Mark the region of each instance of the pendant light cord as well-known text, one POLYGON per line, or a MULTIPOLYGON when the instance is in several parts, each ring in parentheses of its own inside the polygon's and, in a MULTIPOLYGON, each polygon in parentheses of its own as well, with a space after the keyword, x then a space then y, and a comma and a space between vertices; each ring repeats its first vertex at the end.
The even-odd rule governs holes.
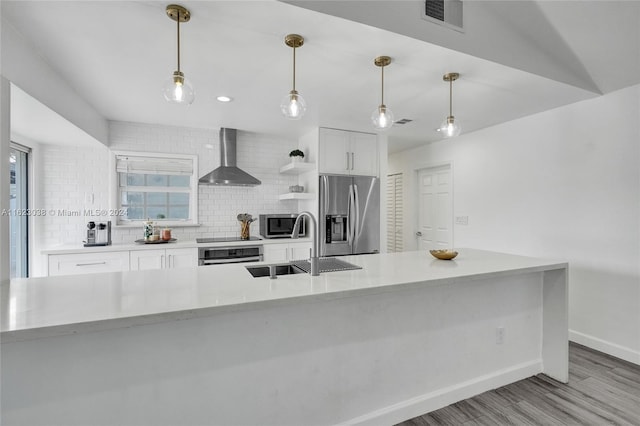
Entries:
POLYGON ((293 50, 293 91, 295 91, 296 81, 296 48, 294 45, 293 50))
POLYGON ((180 72, 180 10, 177 10, 177 21, 176 19, 177 25, 177 71, 180 72))
POLYGON ((452 89, 453 79, 450 79, 450 110, 449 115, 451 118, 452 114, 452 89))
POLYGON ((384 66, 382 66, 381 69, 381 77, 382 75, 381 82, 381 104, 384 105, 384 66))

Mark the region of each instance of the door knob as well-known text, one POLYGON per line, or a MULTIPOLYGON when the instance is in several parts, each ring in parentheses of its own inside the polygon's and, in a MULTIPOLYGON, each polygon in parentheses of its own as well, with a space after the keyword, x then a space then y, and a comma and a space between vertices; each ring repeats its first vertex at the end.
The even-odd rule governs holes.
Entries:
POLYGON ((422 236, 422 233, 419 231, 414 234, 419 237, 422 236))

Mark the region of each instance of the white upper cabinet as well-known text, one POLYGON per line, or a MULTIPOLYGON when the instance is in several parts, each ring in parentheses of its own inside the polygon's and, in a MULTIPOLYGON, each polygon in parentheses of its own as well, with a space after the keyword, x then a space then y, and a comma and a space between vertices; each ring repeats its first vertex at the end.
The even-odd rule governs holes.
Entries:
POLYGON ((362 133, 333 129, 321 128, 319 140, 319 173, 324 174, 334 174, 353 175, 378 176, 378 149, 377 138, 375 134, 362 133))
POLYGON ((349 132, 351 135, 350 142, 352 155, 351 162, 351 175, 374 176, 378 176, 378 168, 379 158, 377 136, 373 134, 349 132))
POLYGON ((321 128, 319 142, 319 173, 349 174, 350 170, 350 155, 349 132, 338 130, 321 128))

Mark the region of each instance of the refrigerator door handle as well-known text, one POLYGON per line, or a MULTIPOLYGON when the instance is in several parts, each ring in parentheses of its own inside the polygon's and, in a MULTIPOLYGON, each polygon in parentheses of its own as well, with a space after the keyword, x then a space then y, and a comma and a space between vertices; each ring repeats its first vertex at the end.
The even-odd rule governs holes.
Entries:
POLYGON ((350 244, 352 249, 355 242, 356 235, 357 229, 357 222, 358 212, 356 203, 357 201, 355 194, 356 194, 355 185, 352 185, 350 190, 351 198, 351 214, 349 220, 351 224, 351 239, 350 244))
POLYGON ((351 216, 351 202, 352 198, 351 195, 351 191, 352 189, 350 184, 349 189, 347 208, 347 230, 346 228, 347 236, 347 242, 350 246, 351 242, 351 222, 350 224, 351 216))
POLYGON ((362 231, 360 224, 360 218, 361 212, 360 208, 359 203, 358 184, 353 184, 355 214, 354 215, 355 220, 354 233, 354 243, 355 245, 355 240, 359 239, 360 235, 361 235, 362 231))
POLYGON ((321 203, 321 217, 318 219, 323 221, 328 210, 328 203, 329 197, 328 193, 329 189, 328 178, 327 176, 322 176, 323 182, 323 199, 321 203))
POLYGON ((354 196, 353 185, 349 185, 349 194, 347 212, 347 242, 350 247, 353 243, 354 227, 353 217, 354 203, 354 196))

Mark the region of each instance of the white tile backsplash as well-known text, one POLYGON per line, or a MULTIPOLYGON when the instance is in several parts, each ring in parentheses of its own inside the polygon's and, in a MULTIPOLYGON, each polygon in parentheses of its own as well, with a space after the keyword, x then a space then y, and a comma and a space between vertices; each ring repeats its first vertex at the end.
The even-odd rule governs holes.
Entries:
MULTIPOLYGON (((96 143, 93 147, 76 147, 43 145, 36 180, 40 188, 37 208, 56 211, 82 212, 79 216, 53 214, 38 218, 35 225, 41 247, 50 247, 60 244, 79 243, 86 237, 86 221, 107 221, 107 217, 92 217, 83 215, 85 210, 109 209, 109 149, 96 143)), ((297 141, 278 139, 270 136, 238 130, 237 139, 237 162, 239 167, 262 181, 262 185, 255 187, 234 187, 202 186, 198 187, 200 227, 173 228, 173 236, 179 239, 194 239, 201 236, 238 236, 240 228, 236 217, 238 213, 249 213, 256 217, 262 213, 292 213, 298 210, 297 200, 278 201, 278 195, 288 192, 288 187, 298 183, 297 176, 279 174, 279 167, 289 161, 288 153, 297 146, 297 141)), ((218 130, 200 129, 122 122, 110 122, 110 150, 190 154, 197 154, 199 163, 198 177, 220 166, 218 130)), ((132 242, 142 236, 142 226, 138 228, 114 228, 112 235, 114 242, 132 242)), ((251 225, 251 235, 259 235, 258 222, 251 225)))

